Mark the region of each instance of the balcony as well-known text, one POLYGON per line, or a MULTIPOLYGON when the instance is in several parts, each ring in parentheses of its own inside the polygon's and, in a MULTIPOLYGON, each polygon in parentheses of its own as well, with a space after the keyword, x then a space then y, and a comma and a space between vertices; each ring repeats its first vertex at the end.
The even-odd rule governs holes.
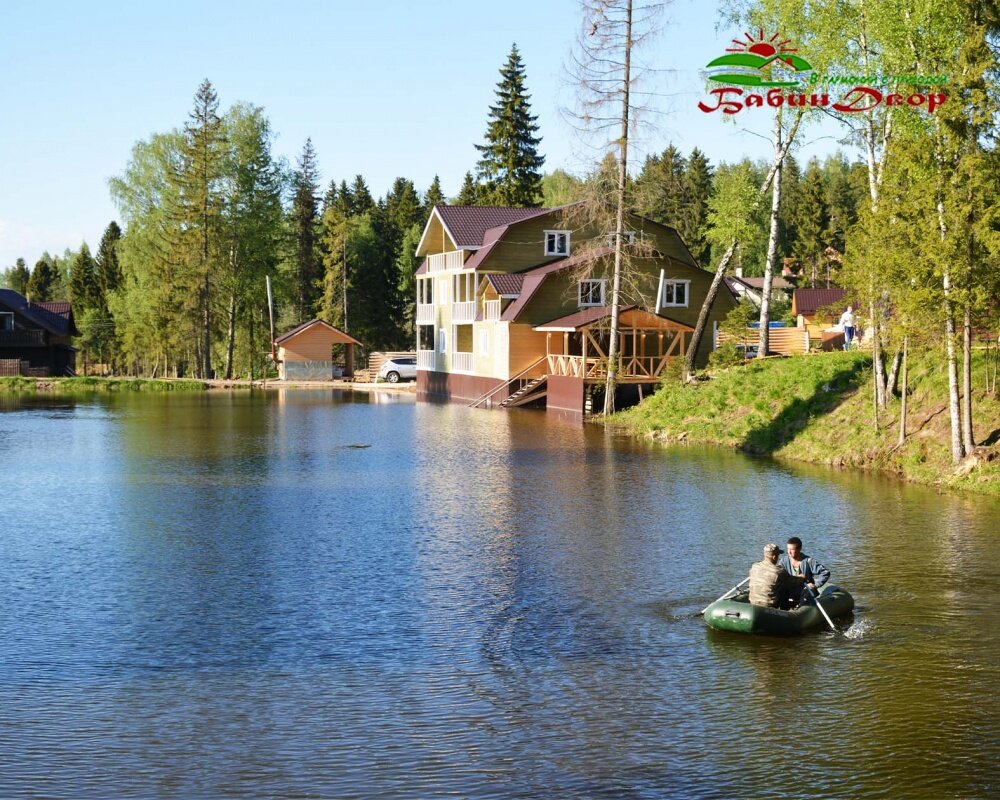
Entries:
POLYGON ((451 270, 462 269, 464 262, 464 251, 457 250, 443 253, 430 255, 427 257, 428 263, 428 272, 439 272, 447 270, 451 270))
POLYGON ((453 352, 451 355, 451 361, 452 371, 473 372, 474 368, 474 353, 470 352, 453 352))
POLYGON ((417 368, 420 369, 433 371, 436 365, 435 360, 435 350, 418 350, 417 355, 417 368))
POLYGON ((466 302, 457 302, 452 304, 452 323, 471 323, 475 321, 476 309, 476 301, 468 301, 466 302))
POLYGON ((499 321, 501 314, 501 300, 490 300, 485 301, 484 318, 487 321, 499 321))
POLYGON ((11 331, 0 331, 0 347, 43 347, 46 345, 45 336, 45 331, 41 330, 15 330, 11 331))
POLYGON ((432 303, 418 303, 416 309, 416 320, 417 324, 434 324, 436 320, 435 315, 435 305, 432 303))

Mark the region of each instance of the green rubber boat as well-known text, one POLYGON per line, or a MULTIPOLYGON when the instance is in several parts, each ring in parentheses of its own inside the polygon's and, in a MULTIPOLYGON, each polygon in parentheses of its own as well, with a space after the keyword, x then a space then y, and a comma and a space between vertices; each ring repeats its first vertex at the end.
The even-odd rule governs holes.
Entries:
MULTIPOLYGON (((792 610, 786 610, 749 604, 749 591, 743 591, 728 598, 717 601, 705 609, 704 618, 709 626, 716 629, 751 634, 780 635, 797 635, 829 626, 818 608, 813 603, 802 605, 792 610)), ((818 590, 818 601, 832 620, 845 616, 854 609, 854 600, 847 591, 828 583, 818 590)))

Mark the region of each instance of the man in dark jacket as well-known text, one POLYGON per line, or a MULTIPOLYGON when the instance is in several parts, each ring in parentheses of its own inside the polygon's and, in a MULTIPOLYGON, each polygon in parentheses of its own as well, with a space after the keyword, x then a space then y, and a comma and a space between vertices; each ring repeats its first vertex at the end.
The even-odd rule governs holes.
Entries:
POLYGON ((764 546, 763 551, 764 559, 751 565, 749 584, 749 599, 751 604, 773 607, 777 607, 788 596, 789 590, 788 580, 789 576, 783 567, 779 565, 778 560, 781 551, 776 544, 771 543, 764 546))
POLYGON ((794 535, 787 540, 787 552, 780 556, 778 563, 789 576, 788 586, 789 590, 788 599, 793 604, 797 604, 806 600, 820 587, 824 585, 830 578, 830 571, 815 559, 803 553, 801 540, 794 535))

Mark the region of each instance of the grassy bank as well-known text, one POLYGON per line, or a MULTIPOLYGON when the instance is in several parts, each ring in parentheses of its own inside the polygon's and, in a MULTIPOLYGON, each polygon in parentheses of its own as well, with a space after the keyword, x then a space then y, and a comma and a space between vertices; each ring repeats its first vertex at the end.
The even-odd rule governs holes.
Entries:
POLYGON ((207 390, 208 385, 202 381, 190 380, 158 380, 90 377, 44 378, 10 377, 0 377, 0 393, 27 393, 78 394, 82 393, 140 391, 149 392, 186 392, 207 390))
POLYGON ((859 353, 827 353, 766 361, 723 370, 692 386, 669 383, 639 406, 616 415, 613 421, 624 425, 636 433, 667 441, 689 441, 713 443, 757 454, 889 472, 916 482, 960 488, 1000 496, 1000 399, 984 394, 984 363, 974 362, 974 410, 975 440, 982 448, 977 457, 956 471, 950 459, 950 424, 947 406, 947 377, 943 363, 932 354, 910 360, 907 437, 903 447, 897 447, 900 400, 895 397, 881 416, 879 431, 874 428, 870 357, 859 353))

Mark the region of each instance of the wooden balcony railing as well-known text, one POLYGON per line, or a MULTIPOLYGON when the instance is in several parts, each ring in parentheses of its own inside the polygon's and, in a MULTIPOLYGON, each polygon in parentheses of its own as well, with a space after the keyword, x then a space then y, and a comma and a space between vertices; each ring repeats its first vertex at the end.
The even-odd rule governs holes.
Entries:
POLYGON ((475 301, 468 301, 466 302, 457 302, 452 304, 452 323, 470 323, 475 321, 476 307, 475 301))
POLYGON ((435 350, 417 350, 417 369, 434 370, 436 365, 435 360, 435 350))
POLYGON ((464 256, 462 250, 456 250, 428 256, 428 272, 438 272, 448 270, 461 269, 464 263, 464 256))
POLYGON ((432 303, 418 303, 416 310, 416 322, 419 324, 434 324, 436 320, 435 317, 435 305, 432 303))
POLYGON ((501 300, 489 300, 485 302, 484 315, 484 319, 488 321, 499 321, 501 314, 501 300))
POLYGON ((451 359, 452 370, 457 371, 472 372, 474 369, 474 353, 470 352, 452 352, 451 359))

